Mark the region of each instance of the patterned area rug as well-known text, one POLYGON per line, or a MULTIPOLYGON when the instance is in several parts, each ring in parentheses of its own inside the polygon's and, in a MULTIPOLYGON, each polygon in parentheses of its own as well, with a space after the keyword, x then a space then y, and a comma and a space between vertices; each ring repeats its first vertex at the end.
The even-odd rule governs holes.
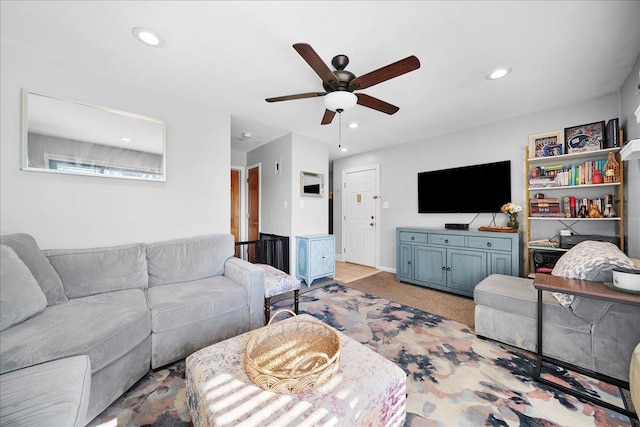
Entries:
MULTIPOLYGON (((407 374, 407 426, 633 426, 627 417, 580 400, 532 380, 534 361, 532 354, 478 338, 466 325, 380 298, 334 283, 311 291, 300 296, 300 310, 325 322, 398 364, 407 374)), ((88 425, 93 426, 189 426, 190 420, 185 401, 184 378, 184 362, 180 361, 166 369, 150 373, 88 425)), ((618 388, 562 369, 543 368, 543 376, 621 406, 622 398, 618 388)), ((274 304, 273 310, 292 306, 289 299, 274 304)))

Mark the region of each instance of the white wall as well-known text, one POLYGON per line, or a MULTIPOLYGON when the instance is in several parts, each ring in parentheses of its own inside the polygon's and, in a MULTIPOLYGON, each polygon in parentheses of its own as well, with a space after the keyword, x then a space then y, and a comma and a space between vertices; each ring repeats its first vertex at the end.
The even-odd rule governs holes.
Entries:
POLYGON ((0 233, 5 234, 23 232, 34 236, 42 248, 79 248, 138 242, 147 242, 217 232, 230 232, 229 172, 230 162, 230 114, 191 104, 173 96, 132 86, 128 83, 90 72, 9 46, 3 44, 1 54, 2 72, 0 78, 1 105, 0 174, 0 233), (41 173, 21 171, 21 92, 23 88, 163 119, 167 124, 167 182, 163 183, 41 173))
POLYGON ((328 232, 328 198, 329 148, 327 144, 302 136, 294 134, 293 145, 293 167, 291 179, 293 183, 292 204, 292 235, 323 234, 328 232), (317 197, 301 196, 300 171, 315 173, 324 175, 324 193, 321 198, 317 197))
POLYGON ((261 164, 261 232, 290 236, 290 273, 295 275, 296 259, 295 255, 296 235, 328 233, 328 197, 327 182, 329 162, 328 157, 328 144, 298 135, 288 134, 267 144, 262 145, 247 153, 247 165, 251 166, 257 164, 261 164), (325 174, 325 193, 322 198, 300 197, 300 171, 325 174), (280 164, 280 174, 274 174, 274 161, 280 164))
POLYGON ((288 134, 267 144, 262 145, 247 153, 247 166, 261 164, 260 183, 260 197, 261 201, 260 228, 261 232, 286 236, 290 236, 292 227, 291 201, 292 183, 290 178, 293 169, 292 162, 292 135, 288 134), (274 171, 274 161, 279 161, 280 173, 276 175, 274 171))
MULTIPOLYGON (((640 159, 623 162, 625 176, 627 200, 626 208, 627 212, 627 223, 626 230, 627 234, 628 254, 634 258, 640 258, 640 159)), ((636 139, 640 139, 640 124, 636 123, 635 111, 640 105, 640 95, 637 94, 640 90, 640 57, 639 55, 631 72, 627 78, 621 90, 621 115, 620 119, 621 128, 625 130, 624 136, 625 140, 636 139)))
POLYGON ((242 167, 246 166, 247 158, 247 157, 246 153, 237 151, 231 150, 231 165, 236 166, 242 166, 242 167))
MULTIPOLYGON (((525 149, 529 135, 561 129, 571 126, 619 117, 619 95, 613 94, 587 102, 498 123, 488 126, 447 135, 427 138, 423 140, 337 160, 333 163, 334 212, 334 232, 339 248, 342 242, 340 215, 342 207, 340 190, 343 170, 359 166, 377 163, 381 165, 381 197, 377 203, 389 202, 389 209, 381 209, 378 223, 380 227, 380 268, 395 272, 396 262, 395 229, 401 226, 416 226, 442 228, 446 222, 471 222, 476 214, 417 214, 417 172, 506 160, 512 160, 512 201, 523 206, 527 199, 525 188, 525 149)), ((492 214, 482 214, 470 225, 471 230, 491 222, 492 214)), ((487 182, 469 182, 480 191, 491 191, 491 185, 487 182)), ((498 214, 497 225, 506 225, 506 215, 498 214)), ((630 236, 629 241, 634 240, 636 245, 639 237, 630 236)), ((640 214, 636 211, 635 218, 640 214)))

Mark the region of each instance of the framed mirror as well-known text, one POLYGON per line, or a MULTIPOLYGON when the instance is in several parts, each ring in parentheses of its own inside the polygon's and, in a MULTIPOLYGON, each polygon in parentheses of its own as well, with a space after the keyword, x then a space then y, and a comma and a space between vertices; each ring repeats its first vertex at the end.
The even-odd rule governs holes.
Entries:
POLYGON ((324 175, 310 172, 301 171, 300 176, 301 196, 312 197, 323 197, 324 193, 324 175))
POLYGON ((77 101, 30 91, 23 88, 22 98, 22 170, 31 171, 154 181, 166 181, 166 123, 161 120, 110 108, 92 105, 77 101))

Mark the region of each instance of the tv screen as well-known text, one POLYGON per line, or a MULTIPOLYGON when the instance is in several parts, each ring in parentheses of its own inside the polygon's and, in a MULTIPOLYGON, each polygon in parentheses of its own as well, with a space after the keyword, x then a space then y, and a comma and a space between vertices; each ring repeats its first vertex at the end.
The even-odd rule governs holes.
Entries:
POLYGON ((418 213, 499 213, 502 205, 511 201, 511 189, 510 160, 491 163, 439 170, 422 172, 418 173, 418 213))

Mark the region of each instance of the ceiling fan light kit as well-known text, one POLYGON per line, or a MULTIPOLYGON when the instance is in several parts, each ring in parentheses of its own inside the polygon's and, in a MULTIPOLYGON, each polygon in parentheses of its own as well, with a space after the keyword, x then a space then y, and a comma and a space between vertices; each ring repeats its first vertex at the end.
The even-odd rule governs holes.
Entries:
POLYGON ((353 108, 356 104, 358 99, 356 95, 351 92, 343 91, 336 91, 325 94, 324 101, 325 107, 329 110, 336 112, 340 110, 344 111, 353 108))
POLYGON ((321 121, 322 125, 330 124, 336 114, 353 107, 357 104, 369 108, 391 115, 396 113, 400 109, 398 107, 363 93, 354 94, 353 91, 364 89, 415 70, 421 67, 417 57, 411 56, 358 77, 345 69, 349 62, 349 58, 345 55, 336 55, 332 60, 332 64, 337 70, 332 71, 309 44, 297 43, 292 46, 302 57, 320 78, 325 92, 312 92, 276 97, 266 99, 267 102, 275 102, 324 96, 326 109, 321 121))

